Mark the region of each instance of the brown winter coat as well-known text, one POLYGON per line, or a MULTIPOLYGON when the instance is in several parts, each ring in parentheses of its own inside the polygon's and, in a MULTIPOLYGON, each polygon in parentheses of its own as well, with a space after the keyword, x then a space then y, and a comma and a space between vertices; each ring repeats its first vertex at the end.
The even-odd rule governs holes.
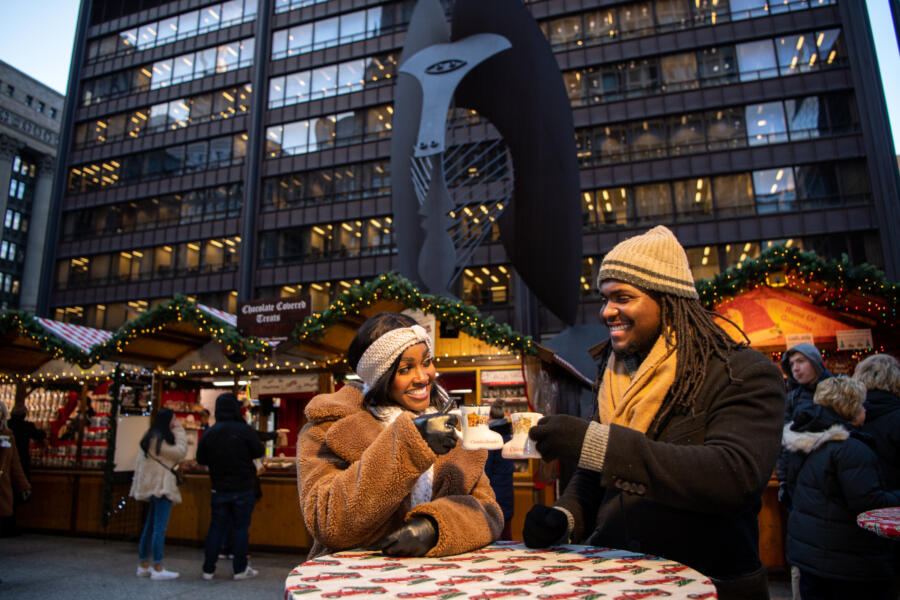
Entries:
POLYGON ((459 445, 444 456, 436 456, 422 438, 412 421, 411 413, 405 412, 386 427, 361 406, 363 397, 358 388, 348 385, 335 393, 315 396, 305 411, 308 422, 298 438, 297 463, 300 503, 306 526, 316 540, 308 558, 339 550, 368 546, 414 517, 428 515, 437 523, 439 539, 426 556, 443 556, 467 552, 493 542, 501 532, 504 520, 484 471, 487 451, 465 451, 459 445), (410 492, 417 480, 433 463, 434 469, 432 500, 410 508, 410 492))
POLYGON ((174 436, 175 444, 170 444, 164 440, 161 444, 159 454, 156 453, 156 440, 152 438, 148 448, 148 456, 139 448, 130 495, 140 501, 148 501, 151 496, 167 498, 175 504, 182 503, 182 498, 175 475, 169 469, 183 460, 186 454, 187 448, 186 432, 180 424, 176 424, 172 431, 174 436))
POLYGON ((14 491, 19 494, 31 488, 22 468, 12 431, 3 427, 0 431, 0 517, 7 517, 13 515, 14 501, 14 491))

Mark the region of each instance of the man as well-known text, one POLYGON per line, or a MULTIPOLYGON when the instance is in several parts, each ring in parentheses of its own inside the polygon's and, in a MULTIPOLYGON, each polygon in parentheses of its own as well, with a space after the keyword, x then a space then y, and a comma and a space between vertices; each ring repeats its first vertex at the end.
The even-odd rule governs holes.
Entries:
POLYGON ((579 465, 566 490, 552 508, 535 505, 526 517, 523 536, 530 548, 572 541, 649 553, 682 562, 712 578, 721 600, 768 598, 766 575, 759 559, 757 513, 780 448, 784 391, 779 369, 762 355, 732 340, 700 304, 685 251, 669 229, 661 226, 621 242, 602 260, 597 283, 604 302, 601 315, 610 332, 610 342, 595 351, 600 363, 596 412, 591 422, 567 415, 546 416, 529 432, 544 460, 569 460, 579 465))
POLYGON ((203 566, 203 578, 209 580, 213 577, 218 556, 229 530, 233 525, 233 565, 234 579, 239 580, 255 577, 259 572, 248 565, 247 554, 250 521, 255 502, 255 481, 256 469, 253 460, 263 455, 264 447, 257 434, 241 417, 241 403, 233 394, 227 393, 219 396, 216 401, 215 414, 216 424, 205 431, 199 442, 197 452, 197 462, 208 466, 212 484, 211 519, 205 546, 205 558, 203 566))
POLYGON ((820 352, 814 345, 807 343, 800 343, 787 350, 781 360, 781 367, 792 386, 785 403, 784 424, 790 423, 798 409, 812 404, 816 387, 819 382, 833 376, 826 368, 820 352))

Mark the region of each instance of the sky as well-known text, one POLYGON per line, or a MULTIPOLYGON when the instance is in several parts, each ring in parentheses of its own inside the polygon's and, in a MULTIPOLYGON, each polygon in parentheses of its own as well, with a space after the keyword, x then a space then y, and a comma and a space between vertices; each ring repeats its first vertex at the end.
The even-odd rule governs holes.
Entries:
MULTIPOLYGON (((0 59, 50 87, 64 94, 66 89, 74 32, 78 14, 79 0, 38 0, 41 9, 35 10, 35 3, 18 0, 0 0, 0 16, 6 25, 0 40, 0 59)), ((879 65, 892 127, 895 153, 900 153, 900 76, 900 56, 888 0, 866 0, 873 29, 879 65)))

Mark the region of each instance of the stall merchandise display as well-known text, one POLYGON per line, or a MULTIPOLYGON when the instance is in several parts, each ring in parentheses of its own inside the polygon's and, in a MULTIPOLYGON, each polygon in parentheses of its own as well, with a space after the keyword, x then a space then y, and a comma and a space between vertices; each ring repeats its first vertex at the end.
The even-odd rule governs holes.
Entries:
MULTIPOLYGON (((28 421, 32 422, 37 427, 50 433, 50 422, 59 418, 59 411, 64 408, 67 400, 67 392, 60 390, 50 390, 42 388, 35 388, 25 397, 25 405, 28 410, 28 421)), ((0 398, 11 412, 14 405, 15 397, 15 385, 3 383, 0 387, 0 398)))

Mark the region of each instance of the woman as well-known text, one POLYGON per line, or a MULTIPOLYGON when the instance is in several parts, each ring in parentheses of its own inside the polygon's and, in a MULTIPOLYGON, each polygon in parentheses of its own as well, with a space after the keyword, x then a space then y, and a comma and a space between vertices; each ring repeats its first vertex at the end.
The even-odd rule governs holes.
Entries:
POLYGON ((30 493, 31 487, 25 475, 20 461, 14 436, 12 432, 8 427, 8 414, 6 405, 0 401, 0 535, 11 534, 15 532, 13 517, 16 497, 24 500, 30 493))
POLYGON ((900 491, 887 491, 875 454, 870 447, 871 437, 856 430, 866 418, 864 403, 866 391, 863 384, 845 375, 819 381, 814 396, 814 405, 801 408, 795 413, 793 422, 784 428, 783 445, 790 453, 787 458, 786 482, 793 504, 788 520, 787 551, 788 562, 800 568, 800 595, 805 600, 859 598, 887 600, 894 597, 891 591, 893 572, 891 542, 864 530, 856 524, 856 515, 867 510, 900 504, 900 491))
POLYGON ((298 439, 297 459, 299 496, 305 524, 315 539, 308 558, 355 547, 375 547, 392 556, 443 556, 469 551, 495 541, 503 528, 503 517, 484 471, 486 451, 467 451, 457 446, 456 417, 437 412, 447 394, 435 382, 434 352, 430 335, 409 316, 383 312, 365 321, 348 348, 347 361, 365 384, 362 389, 348 384, 335 393, 316 396, 305 409, 307 422, 298 439))
POLYGON ((874 449, 880 460, 888 488, 893 489, 900 487, 900 364, 896 358, 887 354, 873 354, 856 365, 853 377, 864 384, 867 389, 865 405, 866 413, 866 420, 862 430, 874 438, 874 449))
POLYGON ((140 577, 149 577, 155 580, 176 579, 180 574, 165 569, 162 565, 163 550, 166 530, 172 505, 182 500, 173 469, 186 455, 187 443, 184 429, 175 418, 172 410, 163 408, 158 412, 151 427, 139 442, 142 452, 138 454, 133 482, 130 493, 137 500, 151 502, 139 546, 139 563, 136 574, 140 577), (150 566, 151 551, 153 567, 150 566))

